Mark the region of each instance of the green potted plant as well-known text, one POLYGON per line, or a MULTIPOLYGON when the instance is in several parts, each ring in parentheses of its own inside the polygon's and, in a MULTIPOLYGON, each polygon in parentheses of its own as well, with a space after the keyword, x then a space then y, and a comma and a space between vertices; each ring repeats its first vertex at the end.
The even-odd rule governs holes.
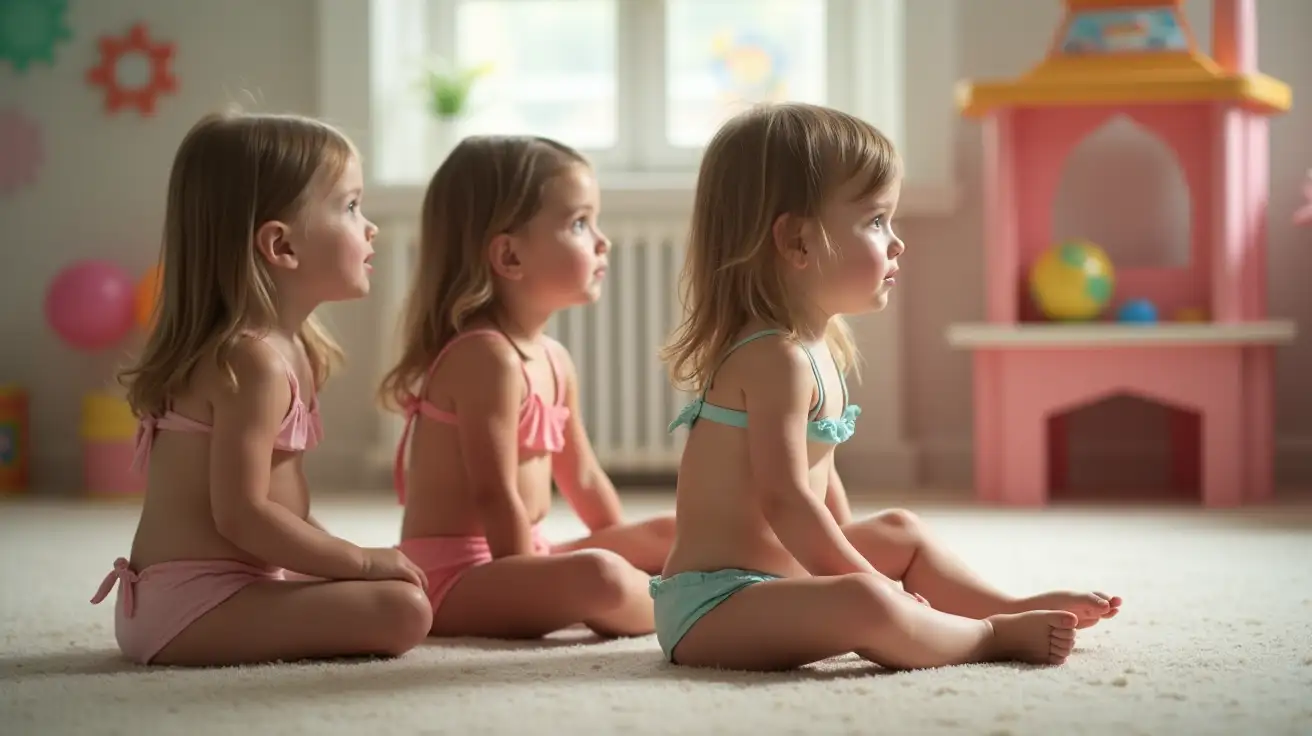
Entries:
POLYGON ((446 64, 428 70, 425 77, 425 87, 427 92, 429 113, 442 120, 454 120, 463 115, 467 110, 469 98, 477 81, 492 71, 491 62, 470 67, 456 67, 446 64))
POLYGON ((459 120, 469 112, 469 101, 477 82, 492 72, 492 63, 463 67, 441 61, 426 70, 423 80, 426 107, 433 120, 433 143, 436 149, 436 158, 439 162, 458 141, 457 129, 459 120))

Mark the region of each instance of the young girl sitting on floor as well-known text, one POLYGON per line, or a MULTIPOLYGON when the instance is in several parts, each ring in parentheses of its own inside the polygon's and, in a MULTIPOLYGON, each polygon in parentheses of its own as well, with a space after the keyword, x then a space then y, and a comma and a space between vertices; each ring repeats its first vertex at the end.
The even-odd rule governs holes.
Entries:
POLYGON ((418 267, 406 304, 403 354, 380 388, 383 402, 406 413, 406 428, 396 454, 395 485, 405 507, 400 548, 427 572, 435 635, 531 639, 580 622, 602 635, 641 635, 653 631, 653 613, 646 585, 668 554, 674 523, 667 517, 624 525, 616 492, 594 455, 579 412, 579 382, 569 353, 543 332, 550 317, 560 310, 599 299, 610 245, 598 228, 599 194, 592 170, 579 153, 543 137, 470 137, 459 143, 434 175, 423 204, 418 267), (553 546, 538 528, 550 508, 553 481, 592 534, 584 539, 553 546))
POLYGON ((137 460, 148 472, 148 488, 129 559, 118 558, 92 602, 101 602, 118 581, 114 628, 121 651, 141 664, 222 665, 352 655, 400 655, 424 639, 431 622, 422 572, 395 548, 364 549, 327 533, 312 517, 301 455, 322 439, 317 395, 340 351, 310 314, 322 303, 366 296, 376 227, 361 214, 362 174, 354 147, 341 133, 317 121, 292 116, 212 115, 197 123, 180 143, 169 180, 163 244, 163 285, 156 323, 140 361, 121 376, 139 418, 137 460), (323 580, 287 581, 284 570, 323 580))
POLYGON ((891 144, 872 125, 824 107, 790 104, 755 108, 724 124, 703 155, 684 274, 686 316, 665 352, 675 379, 698 395, 671 425, 691 427, 678 476, 676 542, 661 577, 652 581, 658 639, 666 658, 679 664, 758 670, 791 668, 852 651, 887 668, 917 668, 1006 659, 1059 665, 1072 651, 1076 628, 1115 614, 1121 600, 1096 593, 1055 592, 1024 599, 1010 598, 980 581, 907 511, 891 511, 854 524, 833 461, 834 447, 854 437, 860 408, 849 403, 845 374, 858 357, 842 316, 877 311, 888 302, 905 246, 890 229, 900 192, 900 162, 891 144))

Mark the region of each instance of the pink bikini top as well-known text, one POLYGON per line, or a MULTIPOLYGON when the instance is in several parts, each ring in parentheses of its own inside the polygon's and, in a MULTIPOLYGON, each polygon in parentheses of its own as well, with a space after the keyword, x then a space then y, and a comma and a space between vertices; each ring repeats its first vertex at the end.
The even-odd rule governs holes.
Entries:
MULTIPOLYGON (((556 402, 550 405, 545 402, 541 394, 535 392, 525 364, 521 361, 521 369, 527 389, 527 394, 520 407, 518 423, 518 445, 521 449, 534 452, 559 452, 565 446, 565 428, 571 412, 564 402, 566 390, 565 381, 554 358, 552 349, 548 346, 545 353, 556 383, 556 402)), ((420 414, 435 421, 447 424, 456 424, 457 419, 454 413, 441 410, 423 398, 435 370, 442 358, 456 343, 475 335, 490 335, 509 340, 506 336, 493 329, 477 329, 457 335, 440 351, 426 373, 418 395, 410 395, 402 407, 406 416, 404 429, 397 448, 394 466, 394 485, 401 503, 405 501, 404 477, 405 453, 416 417, 420 414)))
MULTIPOLYGON (((274 447, 283 451, 301 451, 311 449, 321 441, 323 432, 317 397, 313 398, 309 408, 302 400, 299 382, 293 369, 287 363, 286 370, 292 391, 291 406, 280 427, 274 447)), ((156 430, 165 430, 202 433, 211 432, 212 426, 185 416, 168 409, 163 416, 157 417, 152 416, 142 417, 138 424, 133 469, 144 470, 147 466, 156 430)))

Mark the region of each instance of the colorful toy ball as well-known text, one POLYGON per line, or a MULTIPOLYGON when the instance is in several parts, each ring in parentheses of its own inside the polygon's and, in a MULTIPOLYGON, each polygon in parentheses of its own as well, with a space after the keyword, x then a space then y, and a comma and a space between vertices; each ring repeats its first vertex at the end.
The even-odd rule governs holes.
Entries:
POLYGON ((1029 273, 1030 292, 1039 310, 1049 319, 1061 321, 1085 321, 1094 319, 1103 313, 1113 293, 1114 279, 1114 268, 1106 253, 1091 241, 1076 239, 1065 241, 1047 249, 1032 266, 1029 273))
POLYGON ((108 348, 124 338, 132 328, 134 320, 134 284, 129 274, 111 262, 99 260, 86 260, 73 263, 60 271, 48 287, 44 307, 47 322, 65 343, 78 350, 93 352, 108 348))
POLYGON ((1148 299, 1130 299, 1123 303, 1117 311, 1117 321, 1127 323, 1140 323, 1145 324, 1158 322, 1157 307, 1148 299))

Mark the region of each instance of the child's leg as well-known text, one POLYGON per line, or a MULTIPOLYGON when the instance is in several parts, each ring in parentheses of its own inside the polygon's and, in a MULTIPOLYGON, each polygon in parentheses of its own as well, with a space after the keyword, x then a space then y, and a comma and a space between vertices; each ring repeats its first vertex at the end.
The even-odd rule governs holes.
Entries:
POLYGON ((749 670, 775 670, 788 669, 855 651, 872 662, 891 668, 912 669, 1001 660, 1014 660, 1038 664, 1062 664, 1074 645, 1076 615, 1058 610, 999 615, 980 620, 950 615, 921 604, 866 574, 790 578, 758 583, 738 591, 699 620, 675 647, 673 657, 678 664, 749 670))
POLYGON ((901 580, 908 591, 922 595, 934 607, 944 612, 979 619, 998 613, 1012 613, 1031 610, 1066 610, 1080 617, 1080 628, 1091 626, 1104 618, 1111 618, 1120 610, 1121 598, 1098 592, 1054 591, 1026 598, 1009 596, 984 582, 910 511, 890 510, 843 527, 844 534, 857 550, 881 572, 894 580, 901 580))
POLYGON ((621 525, 598 531, 584 538, 553 546, 554 552, 570 552, 585 549, 606 549, 620 555, 636 568, 653 575, 657 574, 662 570, 673 542, 675 531, 675 522, 672 514, 649 519, 638 523, 621 525))
POLYGON ((653 607, 648 591, 650 577, 614 553, 601 550, 589 550, 569 553, 501 558, 468 569, 440 602, 433 618, 432 634, 436 636, 468 636, 498 638, 536 638, 581 622, 603 636, 638 636, 654 632, 653 607))
POLYGON ((431 624, 431 607, 421 588, 402 581, 342 581, 314 582, 258 581, 247 586, 192 623, 162 649, 152 662, 167 665, 227 665, 364 655, 399 656, 425 639, 431 624))

